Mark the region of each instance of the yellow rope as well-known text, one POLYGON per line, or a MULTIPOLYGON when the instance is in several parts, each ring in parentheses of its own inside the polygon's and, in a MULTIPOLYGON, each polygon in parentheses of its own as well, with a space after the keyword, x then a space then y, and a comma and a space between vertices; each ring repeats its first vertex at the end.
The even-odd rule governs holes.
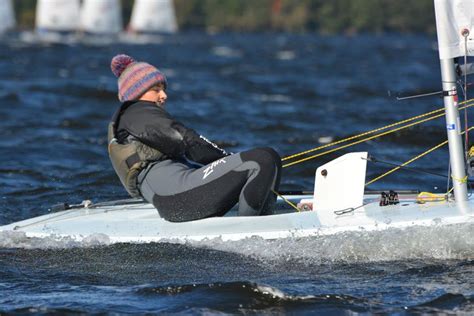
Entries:
MULTIPOLYGON (((282 158, 282 161, 285 161, 294 158, 316 151, 329 147, 374 133, 393 127, 424 117, 440 112, 444 112, 445 108, 441 108, 433 111, 410 118, 379 128, 356 135, 334 142, 327 144, 308 150, 289 156, 282 158)), ((283 167, 286 167, 294 165, 335 151, 341 149, 366 141, 389 134, 390 133, 381 133, 373 137, 366 138, 361 141, 354 142, 348 145, 343 146, 339 147, 334 150, 326 151, 322 154, 315 155, 305 158, 283 165, 283 167)), ((414 123, 389 131, 390 132, 395 132, 405 128, 420 124, 433 119, 438 118, 445 114, 437 115, 430 118, 418 121, 414 123)), ((460 110, 465 109, 469 107, 474 106, 474 99, 470 99, 459 103, 459 105, 466 104, 465 106, 457 108, 460 110)))
POLYGON ((473 157, 474 155, 474 146, 471 146, 471 147, 468 154, 470 156, 468 157, 473 157))
POLYGON ((418 203, 435 202, 438 201, 445 201, 449 198, 448 197, 449 192, 445 194, 437 194, 429 192, 420 192, 417 197, 417 199, 416 199, 418 203))
MULTIPOLYGON (((392 169, 377 177, 369 181, 364 185, 367 186, 377 181, 386 176, 403 167, 422 157, 447 144, 449 140, 447 140, 431 148, 417 156, 392 169)), ((467 183, 468 177, 468 175, 461 179, 458 179, 451 175, 453 179, 453 180, 458 181, 462 183, 467 183)), ((474 126, 471 127, 467 129, 467 130, 460 133, 461 135, 474 129, 474 126)))
POLYGON ((383 178, 388 175, 405 166, 406 166, 414 161, 443 146, 449 142, 447 140, 435 146, 415 157, 392 169, 369 181, 364 185, 367 186, 383 178))
POLYGON ((336 151, 342 149, 373 139, 390 134, 409 127, 428 121, 437 118, 444 116, 444 113, 415 122, 381 133, 362 139, 342 146, 325 151, 324 152, 307 157, 301 159, 290 163, 284 164, 282 167, 284 168, 301 163, 302 162, 322 156, 336 151))
POLYGON ((467 174, 465 177, 461 178, 457 178, 452 175, 451 176, 454 181, 457 181, 461 183, 467 183, 468 178, 467 174))
POLYGON ((300 212, 300 209, 293 203, 284 197, 284 196, 277 192, 273 190, 271 191, 274 193, 278 196, 285 202, 295 209, 298 212, 300 212))
MULTIPOLYGON (((444 113, 421 120, 369 137, 336 148, 289 163, 282 165, 283 168, 291 166, 342 149, 379 137, 384 136, 415 125, 419 124, 444 116, 444 113)), ((345 142, 364 136, 392 127, 396 126, 443 111, 443 108, 420 115, 392 124, 370 131, 363 133, 341 140, 302 152, 283 158, 282 161, 297 157, 312 152, 345 142)), ((449 142, 446 140, 415 157, 379 176, 371 180, 364 185, 367 186, 377 181, 403 167, 443 146, 449 142)), ((300 209, 290 201, 276 191, 272 190, 273 192, 298 212, 300 212, 300 209)), ((419 200, 425 198, 421 194, 430 195, 427 199, 439 199, 440 197, 428 192, 421 192, 417 199, 419 200)), ((468 104, 458 108, 458 111, 469 107, 474 106, 474 102, 469 104, 468 102, 474 101, 474 98, 459 103, 459 105, 464 104, 468 104)), ((468 176, 467 176, 462 179, 457 179, 452 176, 453 179, 464 183, 467 182, 468 176)), ((452 187, 442 199, 447 199, 448 194, 454 189, 452 187)), ((473 129, 474 127, 471 127, 460 134, 463 134, 473 129)))
POLYGON ((442 108, 423 114, 401 121, 388 125, 369 131, 358 134, 344 139, 340 140, 327 144, 311 149, 298 153, 282 158, 282 161, 290 160, 290 159, 294 158, 316 151, 329 147, 345 142, 364 136, 396 126, 427 116, 434 114, 438 112, 444 111, 444 108, 442 108))

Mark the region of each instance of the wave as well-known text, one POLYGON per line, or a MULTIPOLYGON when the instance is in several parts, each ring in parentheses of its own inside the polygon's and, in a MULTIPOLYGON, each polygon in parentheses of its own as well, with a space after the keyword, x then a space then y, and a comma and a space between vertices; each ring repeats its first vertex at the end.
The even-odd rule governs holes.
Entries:
MULTIPOLYGON (((163 240, 163 243, 179 243, 191 247, 212 249, 242 255, 265 262, 276 263, 294 263, 311 265, 315 264, 336 263, 354 263, 428 259, 451 260, 474 260, 474 236, 472 232, 474 228, 474 223, 438 227, 413 227, 402 230, 398 229, 390 229, 382 231, 372 232, 367 231, 342 233, 331 236, 316 236, 300 238, 288 238, 273 240, 266 240, 259 237, 254 237, 236 241, 224 241, 220 238, 208 239, 201 241, 191 241, 163 240)), ((23 232, 9 231, 2 231, 0 235, 0 248, 50 249, 82 247, 107 246, 111 244, 110 238, 103 234, 92 234, 80 242, 68 237, 60 237, 54 236, 43 238, 29 238, 23 232)))
MULTIPOLYGON (((187 301, 186 309, 194 309, 205 308, 214 312, 267 313, 308 312, 316 310, 320 313, 337 312, 353 313, 376 312, 406 312, 437 313, 456 310, 468 311, 472 308, 473 299, 460 294, 447 293, 422 303, 406 306, 402 304, 383 304, 375 298, 367 298, 341 294, 297 295, 291 295, 273 286, 251 282, 222 282, 203 284, 172 285, 153 287, 148 286, 140 288, 136 291, 137 295, 148 297, 153 296, 178 297, 187 301), (196 301, 189 298, 201 298, 196 301)), ((170 306, 168 312, 183 312, 183 307, 170 306)))
POLYGON ((435 259, 448 260, 452 259, 469 260, 474 259, 474 250, 472 246, 474 242, 474 224, 464 224, 441 227, 413 227, 402 230, 398 229, 391 229, 373 232, 352 232, 342 233, 331 236, 317 236, 301 238, 289 238, 274 240, 266 240, 254 237, 245 240, 224 242, 217 239, 198 242, 189 242, 191 245, 210 248, 224 251, 237 253, 270 262, 296 262, 302 264, 319 264, 341 262, 352 263, 389 261, 419 259, 435 259))
POLYGON ((101 234, 95 234, 88 236, 81 241, 77 241, 69 237, 62 237, 54 236, 42 238, 31 237, 27 237, 24 232, 14 231, 0 231, 0 248, 10 248, 33 249, 59 249, 80 248, 84 248, 107 245, 111 244, 110 239, 107 235, 101 234))
MULTIPOLYGON (((215 312, 236 312, 251 313, 264 312, 268 313, 295 312, 308 312, 315 309, 320 311, 325 309, 333 311, 351 311, 362 312, 370 309, 370 302, 367 300, 346 295, 335 295, 331 294, 317 295, 290 295, 275 287, 268 285, 245 281, 243 282, 238 281, 236 282, 221 282, 202 284, 197 284, 175 285, 152 287, 144 287, 137 290, 137 294, 147 297, 152 296, 184 296, 189 297, 200 298, 199 300, 187 303, 185 308, 205 308, 215 312)), ((167 312, 183 312, 182 307, 176 306, 174 310, 172 305, 167 312)), ((187 298, 181 297, 182 300, 187 298)))
POLYGON ((48 314, 104 312, 134 313, 138 310, 144 313, 157 313, 218 314, 226 313, 253 314, 316 313, 320 314, 397 313, 433 314, 454 312, 469 315, 472 311, 474 299, 461 294, 447 293, 439 296, 427 302, 415 305, 403 306, 403 304, 382 304, 375 299, 362 298, 349 295, 337 294, 307 295, 292 295, 285 293, 277 288, 268 285, 245 281, 243 282, 225 282, 161 286, 143 286, 130 290, 143 302, 139 306, 130 304, 130 302, 120 304, 90 305, 69 304, 71 306, 59 308, 51 306, 28 306, 10 309, 0 309, 0 313, 33 313, 48 314))

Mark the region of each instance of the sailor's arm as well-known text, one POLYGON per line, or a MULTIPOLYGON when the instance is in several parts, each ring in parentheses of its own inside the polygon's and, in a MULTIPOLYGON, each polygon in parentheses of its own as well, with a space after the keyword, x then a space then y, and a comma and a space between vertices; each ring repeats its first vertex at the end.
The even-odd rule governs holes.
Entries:
POLYGON ((142 108, 141 111, 136 111, 132 108, 126 112, 122 119, 121 125, 134 137, 146 145, 158 150, 164 154, 171 158, 180 158, 185 157, 195 162, 202 164, 206 164, 228 155, 226 152, 193 130, 186 127, 181 123, 173 119, 172 116, 163 110, 153 106, 142 108))
POLYGON ((184 156, 190 160, 202 164, 207 164, 228 155, 225 151, 201 135, 197 134, 194 130, 186 127, 179 122, 173 120, 161 118, 159 124, 152 125, 147 128, 145 133, 138 135, 138 139, 147 145, 158 150, 171 158, 180 158, 184 156))
POLYGON ((185 157, 193 161, 204 165, 229 155, 226 151, 222 149, 212 142, 203 136, 198 134, 192 129, 187 129, 184 134, 185 150, 185 157))

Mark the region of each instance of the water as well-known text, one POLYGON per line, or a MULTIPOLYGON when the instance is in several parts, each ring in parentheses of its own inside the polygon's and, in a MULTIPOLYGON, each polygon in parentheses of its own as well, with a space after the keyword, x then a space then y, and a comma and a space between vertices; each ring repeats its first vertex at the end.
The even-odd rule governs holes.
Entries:
MULTIPOLYGON (((0 43, 0 123, 2 134, 0 141, 0 225, 46 213, 50 206, 59 202, 79 203, 83 200, 104 201, 127 197, 112 169, 106 153, 106 125, 116 106, 116 81, 109 69, 110 58, 118 53, 126 53, 156 65, 168 75, 168 110, 183 122, 233 152, 256 146, 272 146, 284 156, 317 146, 327 138, 338 139, 442 107, 441 99, 434 97, 399 102, 393 97, 440 90, 440 76, 434 37, 396 35, 344 37, 276 34, 220 34, 185 33, 165 40, 162 44, 138 46, 123 44, 105 46, 24 44, 13 40, 0 43)), ((423 313, 474 313, 474 237, 472 224, 440 229, 424 228, 378 233, 351 233, 333 237, 268 241, 254 238, 237 242, 208 241, 178 245, 166 244, 108 244, 107 236, 93 236, 81 244, 71 240, 29 239, 21 234, 0 234, 0 312, 37 313, 169 313, 202 314, 237 313, 260 314, 289 313, 351 314, 386 313, 402 314, 423 313)), ((348 150, 367 150, 380 160, 403 162, 446 139, 443 120, 436 120, 348 150)), ((441 192, 447 188, 445 178, 406 172, 399 172, 371 185, 372 189, 416 189, 441 192)), ((333 154, 284 170, 282 189, 312 189, 315 167, 337 156, 333 154)), ((445 174, 448 166, 447 152, 444 148, 413 164, 432 172, 445 174)), ((369 163, 368 178, 372 178, 387 169, 369 163)))

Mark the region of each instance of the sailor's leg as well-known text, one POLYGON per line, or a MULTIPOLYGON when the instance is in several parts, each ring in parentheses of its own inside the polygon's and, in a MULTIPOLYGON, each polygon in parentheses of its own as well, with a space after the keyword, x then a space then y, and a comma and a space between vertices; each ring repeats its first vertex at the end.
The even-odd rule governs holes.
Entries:
POLYGON ((270 169, 270 166, 274 166, 276 170, 275 171, 274 179, 270 187, 271 189, 265 202, 262 208, 260 215, 268 215, 272 214, 276 203, 277 197, 278 196, 274 193, 279 191, 279 187, 281 178, 281 173, 282 165, 281 158, 278 153, 274 150, 270 148, 262 148, 262 150, 266 150, 271 156, 270 163, 269 161, 268 165, 270 169))
POLYGON ((224 158, 198 169, 193 169, 184 164, 170 160, 166 160, 156 164, 147 170, 146 175, 139 178, 141 192, 144 198, 156 207, 161 217, 171 222, 181 222, 195 220, 215 216, 222 216, 236 204, 241 190, 247 179, 247 172, 238 172, 233 170, 242 164, 239 153, 224 158))
POLYGON ((273 191, 277 191, 279 186, 281 174, 281 158, 272 148, 257 148, 241 153, 241 158, 244 163, 241 167, 249 171, 248 179, 243 188, 239 200, 239 215, 266 215, 272 213, 277 197, 273 191))
POLYGON ((275 196, 269 192, 278 185, 280 158, 272 149, 257 148, 252 150, 226 157, 198 169, 191 169, 186 165, 169 160, 158 163, 149 169, 145 176, 140 179, 140 190, 145 199, 153 204, 158 210, 161 216, 167 220, 176 222, 194 220, 214 216, 222 216, 239 201, 239 215, 260 215, 264 207, 270 204, 275 196))

